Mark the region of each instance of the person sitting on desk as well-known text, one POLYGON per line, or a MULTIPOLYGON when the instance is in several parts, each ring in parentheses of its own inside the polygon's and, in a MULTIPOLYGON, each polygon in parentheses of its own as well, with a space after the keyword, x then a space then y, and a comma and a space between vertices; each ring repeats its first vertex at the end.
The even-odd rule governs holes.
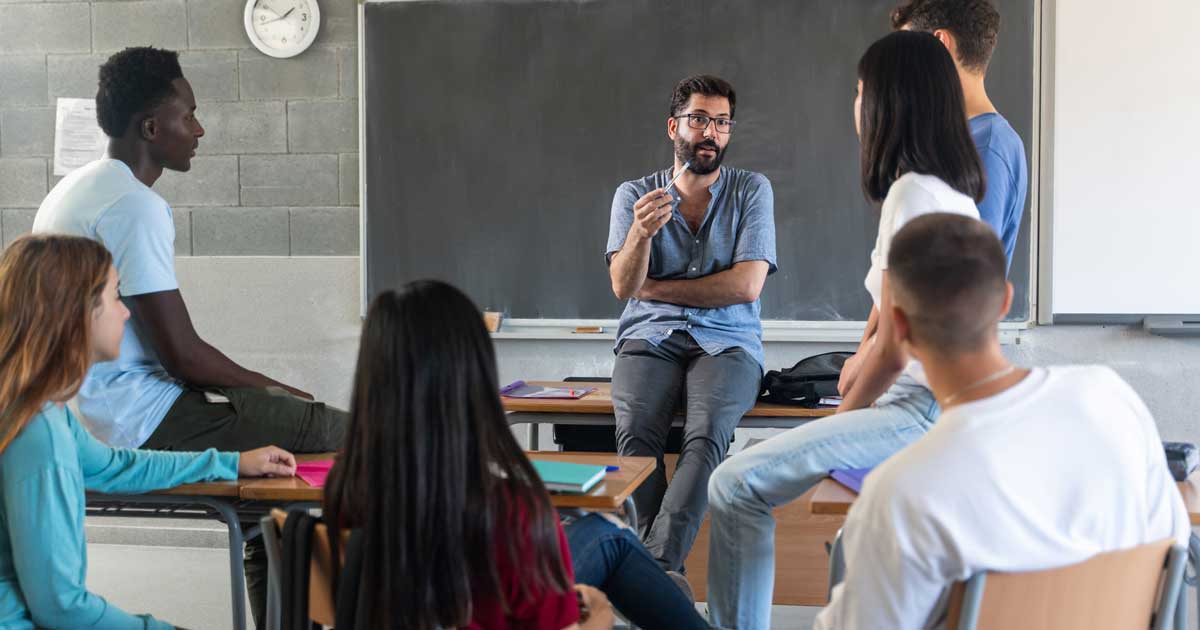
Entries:
POLYGON ((1172 538, 1186 546, 1190 531, 1187 511, 1168 471, 1155 421, 1141 399, 1111 368, 1101 366, 1015 367, 1003 355, 996 332, 1012 301, 1013 286, 1005 281, 1006 261, 1001 242, 986 223, 940 212, 913 219, 896 234, 888 257, 894 339, 921 362, 943 415, 927 434, 872 470, 842 529, 847 573, 816 620, 815 629, 936 628, 945 613, 942 592, 979 571, 1024 572, 1072 565, 1097 554, 1172 538))
MULTIPOLYGON (((179 451, 208 449, 245 450, 276 443, 297 453, 333 451, 343 440, 347 413, 314 401, 309 394, 240 365, 201 338, 193 326, 175 274, 175 229, 171 207, 152 187, 166 170, 187 172, 204 131, 196 116, 196 99, 173 51, 138 46, 113 54, 100 68, 96 100, 98 124, 109 139, 107 156, 73 171, 55 186, 38 209, 32 230, 36 233, 59 233, 90 238, 103 244, 112 254, 120 279, 121 298, 134 316, 128 321, 120 356, 92 366, 77 398, 83 421, 94 435, 111 446, 179 451)), ((266 592, 266 558, 260 537, 247 545, 247 583, 256 626, 263 627, 266 592)))
POLYGON ((620 185, 614 196, 606 255, 615 296, 628 302, 619 322, 612 388, 618 450, 624 456, 654 456, 659 463, 651 477, 634 494, 641 533, 648 549, 667 571, 681 572, 707 508, 707 487, 710 473, 724 459, 736 426, 758 397, 763 365, 759 296, 767 275, 777 269, 772 186, 763 174, 721 166, 734 129, 735 91, 729 83, 715 76, 701 75, 684 79, 674 88, 665 129, 674 146, 674 166, 620 185), (675 411, 681 400, 686 416, 682 449, 669 487, 663 467, 664 449, 675 411))

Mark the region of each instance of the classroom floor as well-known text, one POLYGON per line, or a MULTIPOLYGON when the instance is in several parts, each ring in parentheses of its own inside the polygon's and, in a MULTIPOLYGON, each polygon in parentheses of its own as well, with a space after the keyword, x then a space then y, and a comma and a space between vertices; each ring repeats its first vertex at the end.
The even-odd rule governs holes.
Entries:
MULTIPOLYGON (((194 630, 231 630, 228 594, 229 585, 227 552, 220 548, 133 545, 94 543, 89 544, 88 584, 90 589, 128 612, 152 614, 162 620, 194 630)), ((811 628, 813 619, 819 609, 814 607, 775 606, 773 610, 772 628, 793 630, 811 628)))

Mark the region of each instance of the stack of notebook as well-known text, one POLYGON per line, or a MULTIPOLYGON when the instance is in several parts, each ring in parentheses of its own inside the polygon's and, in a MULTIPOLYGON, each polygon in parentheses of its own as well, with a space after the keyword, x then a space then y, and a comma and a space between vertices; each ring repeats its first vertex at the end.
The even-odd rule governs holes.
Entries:
POLYGON ((586 493, 598 482, 604 477, 606 470, 605 466, 580 464, 575 463, 543 460, 532 460, 533 465, 547 489, 551 491, 571 493, 586 493))

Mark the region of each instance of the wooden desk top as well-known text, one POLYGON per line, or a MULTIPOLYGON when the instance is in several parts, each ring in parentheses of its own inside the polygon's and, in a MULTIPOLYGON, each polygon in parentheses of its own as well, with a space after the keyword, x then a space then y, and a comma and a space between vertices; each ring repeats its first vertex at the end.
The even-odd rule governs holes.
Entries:
MULTIPOLYGON (((859 495, 831 478, 826 478, 819 482, 814 491, 810 504, 810 510, 813 514, 836 515, 842 515, 847 514, 850 506, 859 495)), ((1177 484, 1181 494, 1192 525, 1200 525, 1200 470, 1192 475, 1186 480, 1177 484)))
MULTIPOLYGON (((551 493, 551 502, 556 507, 576 507, 596 511, 615 511, 621 508, 625 500, 650 474, 656 466, 655 459, 647 457, 621 457, 614 454, 594 453, 528 452, 529 459, 553 460, 602 465, 615 465, 620 467, 619 471, 607 473, 605 479, 588 493, 580 495, 551 493)), ((312 502, 321 502, 324 489, 311 486, 298 477, 290 478, 256 479, 241 480, 240 498, 250 500, 312 502)), ((322 455, 309 456, 305 459, 331 459, 333 453, 322 455)), ((190 484, 184 488, 201 484, 190 484)))
MULTIPOLYGON (((596 390, 578 399, 557 399, 501 398, 505 411, 543 413, 567 413, 612 415, 611 383, 584 382, 529 381, 531 385, 554 387, 574 387, 581 388, 594 387, 596 390)), ((821 417, 831 415, 836 411, 832 408, 824 408, 812 409, 795 406, 759 402, 745 416, 750 417, 821 417)))

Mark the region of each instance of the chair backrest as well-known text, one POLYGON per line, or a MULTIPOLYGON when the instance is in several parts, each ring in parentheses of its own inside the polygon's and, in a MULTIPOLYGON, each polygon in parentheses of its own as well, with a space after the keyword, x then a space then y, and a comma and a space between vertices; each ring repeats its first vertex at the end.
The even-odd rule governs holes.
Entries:
MULTIPOLYGON (((322 523, 315 526, 313 534, 312 552, 310 566, 309 591, 309 615, 312 620, 322 625, 331 627, 335 625, 335 602, 333 588, 334 565, 327 527, 322 523)), ((270 516, 278 533, 282 531, 287 518, 287 512, 276 508, 272 510, 270 516)))
POLYGON ((1166 628, 1174 614, 1184 567, 1185 550, 1169 539, 1124 550, 1101 554, 1078 564, 1042 571, 1015 573, 986 572, 975 575, 969 581, 955 584, 951 591, 946 627, 950 629, 970 629, 1077 630, 1103 628, 1166 628))

